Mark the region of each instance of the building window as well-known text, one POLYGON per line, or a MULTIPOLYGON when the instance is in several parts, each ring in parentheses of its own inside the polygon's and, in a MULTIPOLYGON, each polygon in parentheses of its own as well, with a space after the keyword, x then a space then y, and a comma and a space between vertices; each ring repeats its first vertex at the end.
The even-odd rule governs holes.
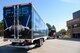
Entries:
POLYGON ((68 26, 68 29, 71 29, 71 26, 68 26))
POLYGON ((75 28, 80 27, 80 24, 76 24, 72 25, 72 28, 75 28))

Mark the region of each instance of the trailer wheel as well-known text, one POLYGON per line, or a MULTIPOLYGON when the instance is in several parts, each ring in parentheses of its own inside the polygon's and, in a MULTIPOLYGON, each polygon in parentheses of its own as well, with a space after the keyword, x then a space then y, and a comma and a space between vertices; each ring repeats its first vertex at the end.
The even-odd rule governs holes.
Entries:
POLYGON ((36 43, 36 47, 41 47, 43 44, 43 39, 39 39, 36 43))

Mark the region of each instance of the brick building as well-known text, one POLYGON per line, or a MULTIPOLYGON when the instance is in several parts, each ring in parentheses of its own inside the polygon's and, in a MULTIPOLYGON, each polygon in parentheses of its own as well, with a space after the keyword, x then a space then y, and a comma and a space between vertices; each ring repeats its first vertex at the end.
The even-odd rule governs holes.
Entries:
POLYGON ((70 35, 70 37, 75 38, 80 38, 80 10, 73 13, 73 19, 68 21, 67 22, 68 31, 68 35, 70 35))

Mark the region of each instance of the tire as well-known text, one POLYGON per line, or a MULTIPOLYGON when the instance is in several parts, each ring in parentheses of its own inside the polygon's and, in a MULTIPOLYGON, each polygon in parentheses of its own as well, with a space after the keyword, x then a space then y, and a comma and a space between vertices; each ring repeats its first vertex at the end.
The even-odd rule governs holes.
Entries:
POLYGON ((36 43, 36 47, 41 47, 43 44, 43 39, 39 39, 36 43))

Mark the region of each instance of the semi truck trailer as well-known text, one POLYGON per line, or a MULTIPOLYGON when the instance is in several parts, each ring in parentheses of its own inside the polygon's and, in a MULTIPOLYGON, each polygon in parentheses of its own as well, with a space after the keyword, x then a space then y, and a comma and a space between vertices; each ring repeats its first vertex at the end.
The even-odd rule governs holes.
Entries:
POLYGON ((39 46, 39 47, 44 44, 42 43, 47 39, 48 35, 47 31, 48 33, 47 27, 45 23, 37 12, 32 4, 33 3, 28 3, 26 4, 20 4, 9 6, 4 6, 3 9, 3 15, 4 29, 4 41, 5 39, 11 41, 12 43, 11 42, 10 46, 17 47, 23 47, 28 46, 34 44, 36 45, 34 46, 39 46))

